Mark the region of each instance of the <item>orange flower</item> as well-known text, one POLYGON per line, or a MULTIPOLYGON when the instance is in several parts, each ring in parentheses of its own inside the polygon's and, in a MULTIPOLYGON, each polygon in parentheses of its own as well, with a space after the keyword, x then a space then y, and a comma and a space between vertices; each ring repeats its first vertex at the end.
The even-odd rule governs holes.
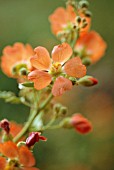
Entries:
POLYGON ((73 125, 76 130, 77 131, 82 134, 86 134, 90 132, 92 130, 92 126, 90 122, 84 117, 80 114, 74 114, 71 119, 71 124, 73 125))
POLYGON ((4 169, 1 170, 4 170, 8 168, 6 167, 12 168, 10 169, 15 170, 15 168, 19 169, 20 170, 27 170, 25 169, 34 170, 40 170, 37 168, 31 167, 35 165, 35 159, 33 155, 30 151, 26 146, 21 146, 18 148, 15 143, 14 143, 10 141, 9 141, 7 142, 6 142, 2 144, 0 144, 0 153, 6 157, 7 158, 9 158, 9 161, 7 162, 1 157, 0 156, 0 160, 2 164, 0 164, 4 169))
MULTIPOLYGON (((50 21, 53 34, 57 35, 59 32, 64 31, 70 28, 73 28, 73 25, 77 24, 76 23, 76 14, 72 6, 69 5, 65 10, 63 7, 61 7, 57 8, 54 12, 54 13, 50 15, 49 20, 50 21)), ((88 31, 90 27, 90 23, 91 19, 86 17, 86 20, 88 24, 86 27, 81 29, 81 35, 88 31)), ((85 17, 84 14, 82 14, 79 10, 78 12, 80 17, 83 17, 81 18, 85 17)))
POLYGON ((82 64, 81 59, 78 57, 73 58, 68 61, 67 60, 71 57, 72 53, 72 48, 67 43, 63 43, 60 45, 58 45, 53 48, 52 53, 52 62, 48 51, 43 47, 38 47, 34 50, 36 54, 31 59, 31 63, 34 68, 36 68, 37 69, 28 74, 28 79, 33 81, 34 83, 34 87, 38 90, 42 89, 49 85, 50 83, 54 81, 54 84, 52 90, 53 95, 56 96, 62 95, 65 91, 70 90, 71 90, 72 86, 72 82, 69 79, 65 78, 66 74, 69 76, 79 78, 85 76, 86 72, 86 67, 83 65, 82 64))
POLYGON ((30 58, 34 53, 32 48, 29 44, 25 45, 21 43, 16 43, 12 46, 6 46, 3 51, 3 55, 1 59, 1 67, 3 72, 8 76, 13 78, 17 78, 19 76, 18 73, 19 70, 25 68, 23 69, 29 70, 31 69, 30 58), (14 71, 14 75, 13 73, 14 71))
POLYGON ((76 44, 75 49, 77 52, 82 53, 82 57, 89 57, 91 59, 92 63, 93 63, 99 60, 104 54, 107 46, 106 43, 98 33, 94 31, 92 31, 79 38, 76 44))

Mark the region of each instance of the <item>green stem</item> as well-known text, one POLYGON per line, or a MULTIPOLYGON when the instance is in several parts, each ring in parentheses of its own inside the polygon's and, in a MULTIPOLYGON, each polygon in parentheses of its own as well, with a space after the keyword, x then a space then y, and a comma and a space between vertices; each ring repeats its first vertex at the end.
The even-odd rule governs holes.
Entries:
POLYGON ((42 110, 45 108, 52 98, 53 96, 51 93, 49 96, 44 102, 41 106, 40 108, 39 106, 39 110, 37 107, 31 108, 30 115, 29 119, 28 120, 23 128, 20 132, 13 140, 15 142, 17 142, 27 131, 35 118, 40 112, 42 110))

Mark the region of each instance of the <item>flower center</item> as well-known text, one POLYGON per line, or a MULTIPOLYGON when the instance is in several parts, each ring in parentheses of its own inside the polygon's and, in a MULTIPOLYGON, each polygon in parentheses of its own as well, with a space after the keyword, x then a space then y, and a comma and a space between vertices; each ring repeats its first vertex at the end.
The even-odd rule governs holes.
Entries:
POLYGON ((62 65, 60 63, 56 62, 57 63, 53 63, 50 69, 50 74, 54 75, 58 75, 58 74, 62 73, 62 65))

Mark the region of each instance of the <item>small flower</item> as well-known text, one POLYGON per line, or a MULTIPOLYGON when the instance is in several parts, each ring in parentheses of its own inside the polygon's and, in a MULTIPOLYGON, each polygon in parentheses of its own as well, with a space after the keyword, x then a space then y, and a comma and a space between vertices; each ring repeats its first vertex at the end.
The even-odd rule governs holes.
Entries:
MULTIPOLYGON (((54 12, 54 13, 50 15, 49 20, 50 21, 53 34, 57 35, 59 32, 66 31, 73 28, 73 25, 76 25, 76 17, 77 17, 81 16, 79 17, 85 18, 84 14, 80 11, 78 11, 79 15, 79 16, 76 16, 76 14, 73 7, 69 5, 68 5, 66 9, 65 9, 62 7, 57 8, 54 12)), ((86 20, 88 24, 86 27, 82 28, 81 29, 81 35, 85 34, 87 31, 88 33, 88 31, 90 27, 90 23, 91 19, 87 17, 86 16, 86 20)), ((82 23, 80 19, 80 23, 82 26, 82 23)))
POLYGON ((25 45, 21 43, 16 43, 12 46, 6 46, 3 51, 3 56, 1 58, 1 66, 2 70, 8 77, 17 78, 18 78, 20 74, 21 74, 25 75, 27 71, 31 69, 30 58, 34 53, 32 48, 29 44, 25 45))
POLYGON ((90 120, 88 120, 80 114, 74 114, 71 119, 71 123, 72 125, 76 130, 77 131, 82 134, 86 134, 90 132, 92 130, 92 126, 90 122, 88 121, 90 120))
POLYGON ((86 75, 86 68, 82 63, 80 58, 79 57, 75 57, 67 61, 71 56, 72 54, 72 49, 69 44, 65 43, 60 44, 62 45, 58 45, 53 48, 52 53, 52 62, 48 51, 43 47, 38 47, 34 50, 36 54, 31 58, 31 63, 34 68, 36 68, 37 69, 29 73, 28 78, 28 79, 33 81, 34 83, 34 87, 38 90, 42 89, 46 87, 52 82, 54 82, 54 84, 52 90, 53 95, 56 96, 62 95, 65 91, 71 90, 72 86, 72 82, 67 78, 64 76, 71 76, 76 78, 80 78, 86 75))
POLYGON ((92 31, 79 38, 76 44, 75 49, 80 55, 83 58, 87 57, 91 59, 92 63, 94 63, 98 61, 104 54, 107 46, 106 43, 98 33, 94 31, 92 31))
POLYGON ((8 159, 8 162, 6 161, 1 157, 0 156, 0 160, 2 163, 0 166, 2 165, 3 168, 5 167, 5 169, 1 169, 4 170, 5 170, 9 168, 10 169, 15 170, 16 168, 20 170, 20 169, 23 170, 27 170, 25 169, 32 170, 40 170, 37 168, 32 167, 35 165, 35 159, 33 155, 30 151, 26 146, 22 146, 18 148, 15 143, 14 143, 10 141, 9 141, 7 142, 6 142, 2 144, 0 144, 0 153, 8 159))
POLYGON ((38 141, 40 140, 46 141, 48 139, 43 136, 42 137, 40 132, 33 132, 31 133, 30 133, 28 138, 26 140, 26 146, 30 147, 33 146, 36 142, 40 142, 38 141))

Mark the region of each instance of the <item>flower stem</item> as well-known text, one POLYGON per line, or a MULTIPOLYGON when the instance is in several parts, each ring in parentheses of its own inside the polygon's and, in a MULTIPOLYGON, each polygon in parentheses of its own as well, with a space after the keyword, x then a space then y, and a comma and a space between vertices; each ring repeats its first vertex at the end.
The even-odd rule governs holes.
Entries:
MULTIPOLYGON (((35 118, 40 112, 42 110, 45 108, 52 98, 53 96, 51 93, 49 96, 39 108, 35 107, 31 108, 30 115, 29 119, 28 120, 23 128, 13 140, 14 142, 18 142, 18 141, 27 131, 35 118)), ((35 105, 36 107, 36 104, 35 105)))

